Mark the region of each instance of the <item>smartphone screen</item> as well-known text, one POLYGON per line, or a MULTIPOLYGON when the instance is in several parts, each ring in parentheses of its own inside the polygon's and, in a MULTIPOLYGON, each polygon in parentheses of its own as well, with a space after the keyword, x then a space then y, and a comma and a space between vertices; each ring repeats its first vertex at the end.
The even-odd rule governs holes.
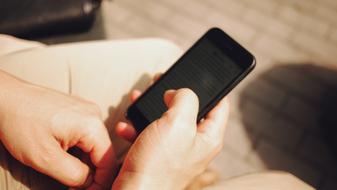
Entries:
POLYGON ((173 89, 188 88, 194 91, 197 95, 199 99, 199 110, 198 119, 201 119, 212 107, 235 86, 237 82, 243 78, 253 68, 255 61, 252 55, 222 31, 219 29, 215 28, 210 30, 186 53, 153 85, 128 109, 127 118, 131 121, 138 131, 140 131, 153 121, 161 117, 163 113, 168 110, 164 102, 163 97, 166 90, 173 89))

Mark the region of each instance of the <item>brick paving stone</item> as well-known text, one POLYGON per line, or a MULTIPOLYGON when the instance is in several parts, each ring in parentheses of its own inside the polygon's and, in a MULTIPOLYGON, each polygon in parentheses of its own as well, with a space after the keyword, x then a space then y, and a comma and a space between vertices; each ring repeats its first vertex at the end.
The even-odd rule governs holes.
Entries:
POLYGON ((322 6, 317 6, 317 8, 315 12, 315 13, 318 17, 319 18, 322 20, 326 20, 331 23, 335 25, 337 24, 336 15, 336 9, 330 6, 324 6, 320 5, 322 6))
MULTIPOLYGON (((158 37, 167 39, 173 41, 183 49, 187 49, 192 43, 193 41, 188 39, 190 39, 189 35, 186 36, 185 33, 173 33, 169 31, 173 29, 169 26, 167 25, 163 25, 161 26, 157 23, 162 23, 162 21, 158 21, 158 19, 149 19, 141 17, 137 17, 137 14, 143 14, 147 16, 145 17, 149 17, 150 16, 146 14, 151 10, 148 11, 136 9, 136 10, 131 12, 134 13, 129 17, 129 21, 124 24, 122 28, 126 28, 126 33, 132 33, 133 37, 158 37), (143 29, 146 28, 146 30, 143 29)), ((127 4, 123 6, 125 6, 136 8, 131 6, 127 4)), ((198 34, 201 35, 203 34, 198 34)))
POLYGON ((266 34, 265 35, 261 35, 256 39, 254 44, 253 47, 262 52, 266 55, 270 57, 277 62, 283 62, 287 63, 293 61, 297 61, 306 60, 307 56, 304 52, 297 49, 293 47, 288 44, 284 43, 284 41, 273 36, 266 34))
MULTIPOLYGON (((107 2, 103 1, 102 7, 102 11, 104 15, 104 20, 109 23, 112 21, 114 21, 114 23, 118 23, 121 24, 125 23, 127 18, 132 14, 129 9, 119 4, 111 4, 107 2), (110 16, 111 13, 113 13, 113 16, 110 16)), ((112 24, 108 25, 105 26, 116 26, 112 24)))
POLYGON ((127 39, 134 38, 134 34, 131 34, 127 29, 115 28, 106 28, 106 35, 109 36, 110 39, 127 39))
POLYGON ((288 37, 292 32, 292 28, 288 25, 278 20, 273 19, 273 15, 266 15, 259 11, 254 9, 249 9, 243 13, 244 17, 244 20, 256 27, 258 27, 265 32, 273 34, 275 36, 279 37, 283 39, 288 37))
POLYGON ((321 0, 323 1, 319 1, 321 2, 327 6, 331 7, 332 8, 336 8, 337 10, 337 2, 334 0, 321 0))
POLYGON ((336 43, 337 43, 337 28, 335 29, 331 32, 329 38, 330 36, 330 39, 336 43))
POLYGON ((257 32, 253 27, 248 26, 241 21, 237 19, 232 18, 228 16, 224 16, 224 15, 218 12, 212 12, 207 15, 207 21, 213 25, 219 27, 223 29, 230 35, 235 39, 240 42, 243 46, 247 46, 250 41, 254 38, 257 32))
POLYGON ((277 1, 263 0, 255 1, 245 0, 241 0, 241 2, 243 2, 251 9, 255 9, 266 14, 271 15, 275 15, 275 13, 279 7, 279 5, 277 1))
POLYGON ((142 3, 142 6, 138 7, 146 11, 146 16, 147 18, 152 20, 153 19, 159 22, 167 20, 171 15, 171 11, 169 7, 159 1, 144 1, 144 3, 142 3))
POLYGON ((316 38, 310 34, 305 33, 301 32, 298 32, 292 36, 292 38, 291 43, 292 43, 299 48, 303 50, 308 51, 308 53, 312 53, 314 54, 321 59, 329 63, 335 64, 335 54, 337 51, 337 47, 332 43, 328 41, 319 39, 320 38, 316 38))
POLYGON ((284 0, 282 1, 283 5, 294 7, 298 12, 305 13, 310 13, 314 12, 317 8, 317 1, 315 0, 307 0, 302 2, 291 0, 284 0))
POLYGON ((125 27, 132 33, 133 33, 135 37, 144 37, 153 36, 154 31, 158 31, 157 28, 156 24, 155 24, 148 20, 143 18, 144 17, 135 17, 133 16, 129 18, 129 22, 127 23, 125 27), (142 27, 145 27, 149 30, 145 31, 143 30, 142 27))
POLYGON ((210 0, 206 1, 202 0, 197 0, 201 2, 206 6, 207 6, 211 8, 215 11, 222 13, 225 16, 232 16, 232 17, 240 19, 242 17, 242 13, 248 8, 240 1, 224 0, 221 1, 217 0, 210 0))
POLYGON ((178 32, 178 35, 182 35, 184 34, 190 38, 188 39, 194 39, 194 42, 211 27, 210 25, 202 24, 196 20, 191 19, 182 15, 174 14, 176 15, 172 15, 165 23, 169 26, 174 30, 178 32))
POLYGON ((109 3, 103 1, 102 12, 102 13, 104 17, 104 22, 112 23, 104 26, 106 38, 113 39, 123 39, 130 38, 134 37, 134 34, 130 32, 131 31, 127 29, 125 24, 121 23, 125 23, 132 14, 128 9, 123 6, 119 4, 113 4, 110 6, 104 6, 107 5, 111 5, 106 3, 109 3), (114 14, 114 16, 108 16, 112 11, 114 14), (116 25, 121 25, 117 28, 116 25))
POLYGON ((329 29, 330 25, 331 24, 327 22, 323 19, 318 19, 314 17, 306 16, 307 17, 303 17, 301 20, 300 26, 303 31, 310 31, 315 34, 322 36, 325 36, 327 33, 329 29))
POLYGON ((298 6, 285 6, 281 7, 279 15, 281 19, 285 21, 290 25, 296 27, 299 32, 304 33, 310 33, 315 35, 322 36, 326 35, 327 32, 330 24, 325 19, 321 19, 313 16, 313 14, 314 10, 310 10, 304 11, 298 8, 298 6))
POLYGON ((297 25, 300 20, 303 16, 303 13, 302 13, 295 8, 288 4, 284 5, 286 6, 281 6, 279 12, 279 18, 283 20, 290 25, 297 25))
MULTIPOLYGON (((200 21, 203 21, 204 17, 209 14, 209 13, 214 11, 214 10, 204 5, 202 2, 198 1, 190 1, 186 0, 179 3, 169 0, 163 0, 159 1, 162 5, 163 6, 171 7, 173 9, 179 14, 184 15, 184 17, 190 17, 194 19, 196 19, 200 21)), ((156 0, 151 0, 153 1, 157 3, 159 2, 156 0)), ((204 24, 207 22, 201 22, 204 24)), ((169 15, 172 16, 172 15, 173 14, 169 15)))

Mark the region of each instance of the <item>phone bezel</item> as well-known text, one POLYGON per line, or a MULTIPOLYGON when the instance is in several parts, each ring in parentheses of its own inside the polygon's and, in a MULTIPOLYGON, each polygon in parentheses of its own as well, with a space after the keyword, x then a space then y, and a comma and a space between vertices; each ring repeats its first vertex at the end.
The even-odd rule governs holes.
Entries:
MULTIPOLYGON (((184 54, 178 59, 176 63, 178 63, 186 55, 190 52, 205 38, 212 42, 215 46, 225 54, 243 69, 242 73, 232 81, 228 87, 223 89, 203 110, 199 110, 198 117, 198 122, 226 95, 251 71, 252 71, 256 64, 255 57, 237 42, 219 28, 211 28, 184 54)), ((142 100, 143 96, 148 92, 170 72, 174 68, 176 64, 173 64, 163 75, 160 79, 146 90, 143 95, 136 100, 128 109, 126 113, 126 117, 134 126, 138 132, 141 132, 150 122, 136 106, 137 102, 142 100)))

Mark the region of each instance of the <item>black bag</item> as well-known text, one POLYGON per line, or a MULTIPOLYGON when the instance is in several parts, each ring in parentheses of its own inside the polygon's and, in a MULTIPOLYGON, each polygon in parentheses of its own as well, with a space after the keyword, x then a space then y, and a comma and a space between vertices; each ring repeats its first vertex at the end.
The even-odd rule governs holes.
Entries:
POLYGON ((27 38, 59 33, 76 32, 86 30, 90 28, 95 18, 95 12, 102 2, 99 0, 0 0, 0 33, 9 34, 14 36, 27 38))

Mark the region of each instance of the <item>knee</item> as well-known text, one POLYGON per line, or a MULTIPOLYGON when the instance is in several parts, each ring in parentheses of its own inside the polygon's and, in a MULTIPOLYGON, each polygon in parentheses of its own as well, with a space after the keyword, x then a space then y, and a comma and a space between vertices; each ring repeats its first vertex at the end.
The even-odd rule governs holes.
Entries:
POLYGON ((225 181, 218 185, 223 189, 240 190, 244 189, 248 189, 247 186, 251 190, 272 190, 270 189, 277 190, 291 189, 302 190, 315 190, 313 188, 290 173, 278 171, 267 171, 269 172, 255 173, 246 175, 230 179, 225 181))
POLYGON ((263 180, 264 180, 268 183, 273 183, 274 186, 275 184, 275 188, 288 189, 310 190, 313 190, 313 188, 294 175, 290 173, 282 171, 270 171, 272 172, 261 173, 260 179, 263 180))
POLYGON ((170 40, 163 38, 153 38, 151 39, 160 49, 164 49, 169 51, 174 52, 180 53, 184 51, 174 42, 170 40))
POLYGON ((175 43, 169 40, 161 38, 151 38, 149 39, 145 39, 145 41, 147 45, 148 46, 154 60, 155 59, 156 61, 155 72, 163 72, 167 70, 170 66, 176 62, 179 57, 183 54, 183 50, 175 43))

